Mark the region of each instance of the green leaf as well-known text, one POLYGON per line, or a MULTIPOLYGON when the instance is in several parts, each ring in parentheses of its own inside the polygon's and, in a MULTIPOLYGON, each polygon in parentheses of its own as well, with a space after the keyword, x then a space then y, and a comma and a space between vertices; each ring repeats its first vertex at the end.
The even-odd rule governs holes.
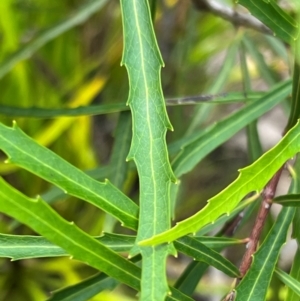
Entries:
MULTIPOLYGON (((184 293, 188 295, 192 295, 200 280, 210 265, 204 262, 192 261, 180 276, 176 282, 174 286, 175 287, 184 293)), ((202 236, 200 237, 194 237, 194 239, 202 243, 206 246, 212 248, 220 250, 233 244, 246 243, 242 240, 237 240, 232 238, 220 237, 212 237, 202 236)))
POLYGON ((236 297, 235 301, 265 301, 267 291, 281 249, 286 240, 287 233, 291 222, 295 212, 295 208, 283 208, 268 235, 259 249, 254 255, 253 261, 251 266, 247 273, 238 286, 236 290, 236 297))
MULTIPOLYGON (((94 296, 105 290, 113 290, 119 283, 118 281, 110 277, 103 273, 99 273, 82 281, 74 285, 69 286, 61 289, 52 293, 52 296, 46 300, 53 301, 84 301, 89 300, 94 296)), ((141 260, 140 256, 136 256, 129 261, 136 263, 141 260)))
POLYGON ((89 300, 96 295, 105 290, 113 290, 120 283, 116 280, 102 273, 100 273, 72 286, 64 288, 60 290, 53 293, 52 297, 49 298, 48 301, 84 301, 89 300))
MULTIPOLYGON (((295 194, 300 194, 300 160, 299 155, 296 155, 296 160, 293 167, 289 166, 289 170, 292 176, 293 182, 292 180, 291 188, 288 193, 295 194)), ((292 238, 296 238, 298 244, 299 246, 300 240, 300 207, 296 208, 296 211, 293 222, 292 238)))
POLYGON ((188 236, 186 236, 174 242, 174 245, 178 251, 183 253, 193 258, 198 261, 202 261, 218 269, 226 274, 231 277, 239 277, 240 274, 238 268, 225 258, 217 252, 207 247, 198 240, 188 236))
POLYGON ((247 198, 239 203, 233 210, 229 215, 222 215, 213 223, 208 224, 200 229, 195 237, 200 236, 206 235, 211 232, 214 231, 219 230, 221 226, 224 226, 224 224, 229 222, 235 217, 242 212, 245 208, 249 207, 258 202, 260 195, 257 193, 248 198, 247 198))
MULTIPOLYGON (((63 190, 55 186, 52 186, 51 188, 42 194, 41 193, 41 198, 49 204, 53 204, 55 202, 59 200, 62 200, 68 197, 63 190)), ((86 171, 85 172, 87 175, 97 180, 101 181, 105 180, 105 179, 110 172, 111 174, 111 167, 109 166, 101 166, 101 167, 86 171)))
POLYGON ((137 229, 137 224, 138 206, 116 188, 107 180, 103 183, 96 181, 55 154, 51 151, 39 145, 20 130, 15 124, 13 128, 9 128, 0 123, 0 149, 4 151, 9 157, 8 161, 28 170, 61 188, 67 193, 87 201, 110 214, 119 220, 126 226, 133 229, 137 229))
POLYGON ((288 206, 299 207, 300 205, 300 194, 288 194, 286 195, 282 195, 277 197, 273 199, 273 202, 280 204, 284 206, 288 206))
MULTIPOLYGON (((259 138, 259 136, 257 128, 257 120, 254 120, 254 121, 248 124, 246 128, 247 136, 247 141, 248 155, 250 162, 251 163, 258 159, 263 153, 262 147, 259 138)), ((241 43, 240 52, 240 61, 243 84, 244 89, 246 96, 252 90, 251 79, 251 78, 247 62, 245 47, 244 43, 241 43)), ((261 64, 257 64, 258 68, 261 64)), ((244 39, 242 40, 245 40, 245 36, 243 37, 244 39)))
MULTIPOLYGON (((166 110, 161 88, 160 73, 163 62, 157 44, 153 28, 148 1, 144 0, 121 0, 121 4, 124 35, 124 49, 122 63, 127 67, 130 89, 128 101, 132 114, 133 126, 133 134, 131 148, 127 159, 133 159, 136 164, 139 176, 140 198, 140 206, 139 225, 137 237, 137 242, 164 231, 170 228, 170 183, 175 180, 169 161, 165 138, 167 129, 172 129, 166 110)), ((168 245, 153 247, 141 247, 136 244, 131 253, 141 252, 143 259, 142 265, 141 300, 157 301, 164 300, 168 290, 167 281, 165 271, 167 254, 171 251, 168 245)))
MULTIPOLYGON (((105 290, 112 290, 120 283, 114 279, 113 279, 102 273, 91 277, 75 285, 64 288, 58 291, 53 293, 53 297, 49 298, 48 301, 84 301, 88 300, 97 294, 105 290)), ((192 299, 177 289, 171 287, 170 290, 172 294, 166 297, 166 301, 194 301, 192 299)), ((133 262, 137 262, 136 257, 131 259, 136 261, 133 262)))
POLYGON ((245 35, 243 38, 242 43, 245 47, 248 53, 251 57, 255 63, 255 65, 261 75, 262 79, 270 86, 272 86, 276 83, 276 79, 273 72, 272 71, 266 62, 264 57, 262 53, 259 50, 256 44, 253 40, 249 38, 245 35))
POLYGON ((130 112, 121 112, 119 116, 118 125, 115 134, 115 140, 110 160, 111 172, 110 178, 112 183, 119 189, 122 190, 122 187, 126 179, 127 173, 127 168, 129 164, 126 164, 126 157, 128 153, 130 147, 131 137, 131 131, 132 127, 131 116, 130 112))
MULTIPOLYGON (((273 199, 273 202, 280 204, 283 206, 286 206, 299 207, 300 203, 300 197, 299 190, 300 188, 299 183, 299 169, 298 171, 300 164, 299 157, 297 156, 295 161, 294 166, 290 166, 290 164, 287 165, 290 173, 292 177, 292 182, 289 189, 288 193, 285 195, 278 196, 273 199)), ((297 221, 295 225, 295 221, 298 219, 297 214, 297 213, 299 209, 297 207, 296 212, 294 219, 293 230, 292 238, 293 237, 297 237, 297 235, 294 236, 295 232, 299 232, 297 228, 298 228, 297 221)))
POLYGON ((286 273, 280 269, 276 268, 275 271, 275 273, 280 280, 294 292, 298 296, 298 300, 300 296, 300 282, 295 279, 290 275, 286 273))
POLYGON ((245 168, 241 169, 238 178, 217 195, 210 199, 205 207, 193 216, 183 221, 179 222, 176 226, 169 230, 139 243, 142 245, 154 245, 166 242, 170 242, 180 237, 190 233, 194 233, 206 225, 213 222, 223 214, 229 215, 244 196, 251 192, 262 189, 279 168, 290 158, 294 156, 300 149, 300 123, 298 122, 296 126, 289 131, 282 139, 279 143, 267 152, 251 165, 245 168))
POLYGON ((180 291, 174 288, 170 287, 170 289, 171 295, 167 295, 166 299, 164 300, 169 301, 193 301, 195 300, 191 298, 186 295, 180 291))
MULTIPOLYGON (((97 105, 81 106, 74 108, 51 108, 29 107, 24 108, 22 107, 17 107, 1 105, 0 108, 0 114, 13 117, 48 118, 63 117, 89 116, 107 114, 126 111, 130 110, 125 103, 114 103, 112 104, 105 104, 97 105)), ((218 95, 200 95, 180 97, 166 99, 166 106, 175 106, 196 105, 205 103, 210 104, 221 104, 241 102, 251 102, 260 98, 265 93, 259 92, 248 93, 246 98, 245 94, 240 92, 232 92, 218 95)))
MULTIPOLYGON (((180 276, 176 282, 174 286, 176 288, 188 295, 192 295, 198 284, 198 283, 210 265, 202 261, 200 262, 196 261, 192 261, 180 276)), ((210 237, 203 236, 199 237, 194 237, 194 239, 202 243, 206 246, 212 248, 220 250, 233 244, 246 243, 242 240, 238 240, 230 238, 222 237, 210 237)))
MULTIPOLYGON (((230 45, 227 51, 226 56, 223 61, 221 65, 222 66, 218 73, 218 77, 214 78, 212 83, 208 89, 209 93, 217 93, 222 90, 224 86, 230 77, 231 72, 236 61, 236 57, 238 53, 239 43, 240 45, 240 40, 242 36, 238 34, 230 45)), ((208 117, 211 111, 211 107, 207 106, 208 105, 204 105, 199 107, 194 111, 193 116, 189 123, 189 126, 184 136, 188 136, 195 131, 198 132, 198 127, 205 122, 208 117)))
POLYGON ((40 199, 30 199, 11 187, 0 177, 0 211, 10 216, 27 225, 53 243, 59 246, 69 253, 72 257, 100 270, 118 280, 132 287, 139 291, 140 280, 140 269, 132 263, 122 257, 88 235, 72 223, 68 222, 62 218, 46 203, 40 199))
POLYGON ((257 120, 256 120, 252 122, 247 126, 247 142, 249 158, 250 163, 253 162, 259 158, 263 153, 262 146, 260 142, 257 126, 257 120))
MULTIPOLYGON (((51 242, 45 238, 41 236, 15 235, 5 234, 0 234, 0 257, 11 258, 13 261, 23 259, 38 258, 47 257, 68 256, 69 254, 64 250, 51 242)), ((101 237, 93 237, 115 252, 129 252, 133 246, 136 238, 135 236, 123 235, 108 233, 104 233, 101 237)), ((195 240, 209 248, 223 248, 244 243, 244 241, 242 240, 220 237, 194 237, 195 240)))
POLYGON ((253 15, 270 28, 274 33, 274 35, 278 37, 288 43, 290 43, 297 38, 298 30, 298 24, 292 17, 279 7, 275 1, 273 0, 264 1, 260 0, 238 0, 238 3, 246 7, 251 13, 253 15))
POLYGON ((287 47, 286 47, 284 42, 276 38, 269 35, 265 35, 264 38, 265 38, 269 48, 272 49, 272 52, 282 59, 283 59, 286 64, 289 64, 289 60, 290 61, 287 47))
POLYGON ((202 228, 197 232, 197 235, 202 236, 200 235, 205 235, 210 232, 216 229, 218 229, 227 222, 231 221, 234 217, 246 208, 251 205, 256 204, 253 202, 257 202, 260 194, 256 194, 250 197, 245 200, 244 200, 237 205, 229 215, 223 215, 221 216, 213 223, 208 224, 202 228))
POLYGON ((300 116, 300 71, 300 67, 299 63, 295 57, 293 76, 293 81, 292 98, 291 109, 288 122, 285 131, 289 130, 291 127, 295 125, 297 121, 300 116))
POLYGON ((200 280, 205 273, 209 266, 209 265, 204 262, 192 261, 180 276, 176 282, 174 286, 175 287, 184 293, 188 295, 192 295, 196 288, 200 280))
MULTIPOLYGON (((87 279, 77 284, 63 289, 53 293, 53 297, 49 298, 48 301, 84 301, 88 300, 97 294, 105 290, 112 290, 120 283, 114 279, 113 279, 102 273, 101 273, 87 279)), ((192 299, 180 291, 176 289, 171 287, 170 290, 172 294, 166 297, 166 301, 194 301, 192 299)))
POLYGON ((125 103, 113 103, 115 104, 94 105, 86 106, 82 106, 75 108, 52 108, 54 109, 46 108, 32 107, 26 108, 9 106, 5 106, 1 105, 0 108, 0 114, 7 116, 17 117, 44 118, 50 118, 61 117, 65 116, 68 117, 83 116, 87 116, 107 114, 119 112, 123 111, 128 110, 125 103))
POLYGON ((215 124, 210 126, 196 138, 194 136, 192 141, 188 141, 188 144, 183 144, 183 149, 174 160, 172 165, 177 178, 193 169, 202 159, 214 149, 226 141, 244 127, 268 111, 290 94, 291 86, 290 82, 286 82, 279 85, 260 99, 248 105, 215 124))
POLYGON ((0 79, 16 66, 20 61, 30 58, 37 50, 43 46, 48 42, 54 39, 70 29, 85 22, 89 17, 97 12, 106 4, 107 0, 94 0, 90 1, 81 7, 68 18, 60 22, 48 29, 44 31, 38 36, 26 45, 22 45, 21 49, 4 60, 4 61, 0 66, 0 79))
MULTIPOLYGON (((294 279, 299 283, 300 281, 300 250, 298 245, 297 251, 295 255, 290 273, 289 277, 290 276, 293 280, 294 279)), ((293 288, 288 285, 287 294, 285 300, 286 301, 299 301, 299 296, 295 291, 293 288)), ((299 289, 299 285, 298 286, 298 291, 299 289)), ((297 212, 296 213, 297 215, 297 212)))
MULTIPOLYGON (((114 145, 112 151, 110 159, 110 164, 111 170, 109 179, 111 180, 112 184, 122 191, 127 175, 129 165, 126 161, 126 157, 128 153, 130 146, 131 139, 132 133, 131 135, 132 124, 130 112, 120 112, 119 117, 118 124, 115 133, 114 145)), ((109 215, 105 215, 105 220, 103 224, 103 231, 112 232, 116 223, 116 219, 109 215)))
MULTIPOLYGON (((200 236, 196 236, 192 238, 195 240, 196 240, 202 244, 203 244, 208 248, 218 249, 222 249, 231 246, 236 246, 234 245, 244 244, 245 242, 244 240, 232 238, 224 237, 220 237, 200 236)), ((181 240, 180 238, 179 241, 181 240)))
MULTIPOLYGON (((52 243, 44 237, 38 236, 16 235, 10 235, 0 234, 0 257, 12 258, 13 261, 23 259, 38 258, 45 257, 68 256, 70 255, 63 249, 52 243)), ((112 234, 107 233, 100 237, 93 237, 98 241, 105 245, 107 247, 116 252, 128 252, 133 245, 135 240, 135 236, 131 236, 112 234)))

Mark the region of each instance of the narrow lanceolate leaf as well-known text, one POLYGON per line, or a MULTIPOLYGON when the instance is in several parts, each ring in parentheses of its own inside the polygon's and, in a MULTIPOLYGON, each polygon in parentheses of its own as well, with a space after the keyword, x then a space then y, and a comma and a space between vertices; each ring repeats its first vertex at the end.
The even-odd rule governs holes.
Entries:
MULTIPOLYGON (((105 290, 113 290, 119 283, 118 281, 102 273, 100 273, 76 284, 62 289, 53 293, 52 297, 49 298, 48 301, 83 301, 90 300, 94 296, 99 293, 105 290)), ((194 300, 177 289, 170 287, 171 294, 166 297, 166 301, 192 301, 194 300)), ((140 261, 140 256, 136 256, 129 261, 136 262, 140 261)))
MULTIPOLYGON (((63 249, 41 236, 14 235, 6 234, 0 234, 0 257, 11 258, 13 261, 23 259, 47 257, 66 256, 70 255, 63 249)), ((102 236, 94 238, 115 252, 129 252, 134 245, 136 237, 127 235, 121 235, 109 233, 106 233, 102 236)), ((230 246, 241 244, 246 242, 237 239, 220 237, 194 237, 194 239, 209 248, 216 248, 221 249, 230 246)))
MULTIPOLYGON (((53 204, 55 202, 59 200, 62 200, 68 197, 64 192, 64 191, 59 188, 55 186, 52 186, 46 191, 42 194, 41 193, 41 198, 49 204, 53 204)), ((101 166, 101 167, 86 171, 85 172, 87 175, 97 180, 99 180, 103 181, 111 171, 111 169, 109 165, 105 166, 101 166)))
POLYGON ((276 82, 275 72, 271 68, 267 63, 262 51, 259 50, 254 40, 250 38, 245 35, 242 40, 242 44, 247 52, 247 53, 253 60, 260 75, 260 77, 271 87, 272 85, 273 87, 276 82))
POLYGON ((193 301, 195 300, 191 298, 185 294, 178 290, 172 287, 171 286, 170 291, 171 294, 166 297, 165 300, 168 301, 193 301))
MULTIPOLYGON (((300 208, 297 206, 293 222, 292 228, 293 228, 292 234, 292 238, 296 239, 298 247, 296 253, 294 257, 292 266, 289 275, 300 283, 300 251, 299 247, 300 237, 300 208)), ((300 160, 299 155, 297 155, 295 165, 291 168, 290 166, 289 170, 292 176, 293 180, 291 187, 289 192, 299 194, 300 190, 300 160)), ((299 295, 291 288, 287 285, 287 292, 286 296, 285 301, 299 301, 299 295)))
MULTIPOLYGON (((292 98, 291 109, 289 119, 286 128, 286 130, 288 130, 293 126, 295 125, 300 116, 300 67, 300 63, 298 60, 296 54, 295 57, 294 67, 293 74, 293 81, 292 98)), ((299 47, 297 44, 296 50, 299 54, 299 47)))
MULTIPOLYGON (((296 160, 293 167, 289 167, 289 170, 292 177, 293 178, 291 190, 290 192, 294 194, 300 194, 300 162, 299 153, 296 157, 296 160)), ((296 210, 296 213, 294 217, 293 223, 292 238, 296 239, 299 246, 300 240, 300 210, 299 206, 296 210)), ((300 279, 300 272, 299 274, 297 279, 300 279)), ((299 257, 300 256, 300 252, 299 254, 297 253, 299 257)), ((295 259, 294 262, 295 264, 295 259)), ((300 260, 299 263, 300 265, 300 260)))
MULTIPOLYGON (((130 147, 132 132, 132 124, 131 115, 129 111, 121 112, 119 115, 118 123, 115 131, 114 144, 111 154, 109 164, 111 169, 111 173, 109 174, 109 178, 113 185, 115 185, 119 190, 123 191, 124 184, 127 177, 128 170, 129 164, 127 164, 126 159, 130 147)), ((114 227, 116 223, 116 219, 111 216, 107 214, 105 217, 105 220, 103 224, 103 231, 109 232, 113 232, 114 227)))
MULTIPOLYGON (((89 300, 96 295, 105 290, 113 290, 119 283, 117 280, 110 277, 103 273, 99 273, 71 286, 65 287, 57 291, 53 292, 51 297, 46 301, 84 301, 89 300)), ((141 260, 140 256, 136 256, 129 261, 135 263, 141 260)))
POLYGON ((253 15, 270 28, 274 33, 274 35, 286 42, 289 43, 293 42, 297 37, 298 33, 298 23, 288 14, 282 9, 278 5, 274 0, 265 1, 261 0, 238 0, 238 3, 246 7, 251 13, 253 15))
POLYGON ((286 273, 280 269, 276 268, 275 271, 276 274, 279 279, 295 293, 298 297, 299 300, 300 294, 300 282, 292 277, 292 276, 286 273))
POLYGON ((44 31, 38 36, 26 45, 21 47, 20 50, 13 54, 3 62, 0 66, 0 79, 6 74, 17 64, 21 61, 29 58, 40 48, 48 42, 54 39, 63 33, 72 28, 86 21, 90 16, 94 14, 107 3, 107 0, 94 0, 83 6, 79 8, 77 12, 73 13, 70 17, 65 20, 59 22, 48 29, 44 31))
POLYGON ((120 112, 119 117, 118 124, 116 129, 115 134, 114 144, 110 160, 111 172, 110 178, 112 183, 119 189, 122 190, 122 188, 126 179, 127 175, 128 164, 126 164, 126 157, 130 148, 131 136, 131 132, 132 124, 130 112, 120 112))
POLYGON ((192 237, 186 236, 174 242, 174 245, 178 251, 183 253, 195 259, 195 260, 202 261, 218 269, 226 274, 231 277, 239 277, 240 274, 238 268, 225 258, 217 252, 207 247, 203 244, 192 237))
POLYGON ((4 213, 27 225, 53 243, 61 247, 74 258, 90 265, 104 272, 114 278, 132 287, 137 290, 139 290, 140 269, 132 263, 111 250, 101 243, 88 235, 72 223, 68 222, 62 218, 46 203, 40 199, 31 199, 25 196, 13 188, 0 177, 0 212, 4 213))
MULTIPOLYGON (((297 251, 294 258, 291 270, 289 276, 294 279, 299 283, 300 283, 300 250, 298 245, 297 251)), ((285 300, 286 301, 299 301, 299 296, 296 292, 292 287, 288 286, 287 293, 285 300)), ((295 216, 300 213, 296 211, 296 212, 295 216)), ((298 284, 298 290, 300 286, 298 284)))
MULTIPOLYGON (((74 108, 59 108, 23 107, 8 106, 0 105, 0 114, 2 115, 16 117, 53 118, 65 116, 63 117, 87 116, 107 114, 119 112, 128 111, 129 109, 125 102, 123 103, 117 103, 85 106, 81 106, 74 108)), ((264 93, 256 92, 248 93, 245 97, 245 93, 236 92, 226 93, 214 95, 200 95, 186 96, 166 99, 166 106, 173 106, 194 105, 206 103, 211 104, 221 104, 241 102, 252 102, 263 96, 264 93)))
POLYGON ((204 226, 215 221, 219 217, 224 214, 229 214, 237 205, 241 199, 251 192, 262 189, 276 172, 287 160, 295 155, 300 149, 300 122, 298 122, 295 127, 290 130, 278 144, 267 152, 251 165, 245 168, 241 169, 238 178, 217 195, 210 199, 205 207, 193 216, 177 224, 176 226, 169 230, 139 243, 142 245, 154 245, 166 242, 170 242, 180 237, 190 233, 195 233, 204 226))
POLYGON ((245 244, 245 240, 238 239, 225 237, 220 237, 200 236, 196 236, 192 238, 194 239, 205 245, 206 247, 216 249, 222 249, 231 246, 233 246, 241 244, 245 244))
POLYGON ((276 197, 273 201, 276 203, 280 204, 284 206, 288 206, 299 207, 300 205, 300 194, 286 194, 288 195, 284 195, 276 197))
POLYGON ((186 142, 183 141, 183 149, 174 160, 172 164, 176 176, 179 177, 193 169, 202 159, 214 149, 223 143, 247 125, 268 111, 288 96, 291 90, 291 82, 286 82, 279 85, 260 99, 246 106, 217 123, 210 126, 202 133, 198 137, 194 137, 186 142))
POLYGON ((200 280, 203 276, 209 267, 209 265, 203 262, 193 261, 192 261, 181 274, 179 278, 177 280, 174 286, 182 292, 188 295, 192 295, 196 288, 200 280))
POLYGON ((58 156, 48 149, 39 145, 20 130, 15 124, 12 128, 0 124, 0 149, 8 155, 9 160, 7 161, 26 169, 52 183, 59 187, 67 193, 87 201, 110 214, 122 222, 125 226, 133 229, 137 229, 137 224, 138 206, 116 188, 108 181, 102 183, 93 179, 58 156))
POLYGON ((77 108, 57 108, 57 109, 33 107, 26 108, 9 106, 0 106, 0 114, 2 115, 15 117, 46 118, 65 117, 84 116, 99 115, 119 112, 129 110, 125 103, 117 103, 113 104, 94 105, 75 107, 77 108))
MULTIPOLYGON (((161 67, 163 63, 156 41, 147 0, 121 0, 124 35, 124 49, 122 63, 126 66, 128 73, 130 88, 128 103, 132 112, 133 124, 133 134, 131 148, 127 159, 133 159, 136 164, 139 176, 140 186, 140 210, 137 242, 167 230, 170 226, 170 213, 169 204, 170 184, 174 177, 169 162, 165 138, 167 129, 172 127, 169 121, 161 89, 160 76, 161 67)), ((137 244, 131 253, 141 252, 143 258, 141 288, 141 300, 157 301, 164 300, 168 290, 166 275, 166 258, 169 251, 169 246, 147 247, 139 247, 137 244)))
POLYGON ((276 263, 278 259, 281 248, 285 242, 288 230, 295 212, 295 208, 283 208, 276 221, 265 240, 259 249, 254 255, 252 264, 249 270, 239 285, 236 290, 236 297, 235 301, 265 301, 266 295, 276 263))
POLYGON ((120 283, 116 280, 102 273, 91 277, 72 286, 67 287, 55 292, 53 292, 51 297, 46 301, 83 301, 90 300, 96 295, 105 290, 112 290, 120 283))
POLYGON ((254 206, 255 202, 259 199, 260 195, 257 193, 252 196, 251 197, 246 199, 238 204, 229 215, 223 215, 221 216, 213 223, 208 224, 202 228, 197 233, 197 235, 202 236, 200 235, 205 235, 210 232, 220 228, 220 226, 224 226, 225 223, 229 222, 236 216, 249 206, 254 206))
MULTIPOLYGON (((41 236, 12 235, 0 234, 0 257, 10 258, 14 260, 47 257, 66 256, 70 255, 65 250, 54 244, 45 238, 41 236)), ((95 237, 95 239, 103 244, 107 247, 116 252, 129 252, 133 245, 135 240, 134 236, 121 235, 111 234, 108 233, 100 237, 95 237)))

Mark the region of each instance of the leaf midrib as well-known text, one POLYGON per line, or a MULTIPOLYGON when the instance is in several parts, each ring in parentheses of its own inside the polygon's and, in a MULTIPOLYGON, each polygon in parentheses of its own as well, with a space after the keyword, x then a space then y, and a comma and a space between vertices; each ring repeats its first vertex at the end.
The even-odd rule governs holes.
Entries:
MULTIPOLYGON (((67 241, 71 242, 72 244, 85 251, 85 253, 88 253, 105 262, 109 265, 114 267, 118 270, 120 270, 124 272, 139 281, 141 280, 135 276, 136 275, 130 273, 126 270, 120 269, 118 265, 116 265, 112 262, 108 261, 105 257, 100 256, 99 253, 94 252, 90 249, 85 247, 84 246, 79 244, 74 240, 70 239, 67 235, 62 232, 57 228, 52 226, 51 223, 47 223, 45 219, 42 219, 31 211, 26 208, 26 206, 23 206, 12 199, 8 199, 6 195, 0 190, 0 195, 9 202, 12 202, 16 207, 22 209, 20 210, 24 211, 30 216, 37 220, 43 225, 47 228, 47 227, 50 228, 52 233, 57 233, 67 241)), ((103 248, 106 248, 108 252, 112 252, 107 247, 96 240, 92 239, 93 240, 103 248)), ((72 222, 68 224, 70 224, 71 227, 73 224, 73 229, 80 230, 75 228, 75 226, 73 222, 72 222)), ((42 202, 39 200, 29 200, 35 203, 42 202)), ((120 261, 124 258, 120 257, 120 261)), ((19 196, 22 197, 24 196, 19 196)))
MULTIPOLYGON (((22 148, 19 148, 18 145, 12 143, 7 139, 5 139, 6 137, 2 135, 2 139, 7 143, 13 148, 17 149, 19 152, 24 154, 31 158, 31 160, 35 161, 39 164, 46 167, 47 168, 51 171, 57 174, 67 181, 76 186, 81 187, 82 191, 86 191, 90 193, 93 196, 99 199, 99 198, 103 200, 106 204, 120 212, 120 209, 116 206, 109 202, 108 199, 93 192, 93 190, 88 189, 84 186, 81 185, 80 181, 76 182, 71 178, 66 176, 58 170, 53 168, 51 165, 46 164, 46 162, 40 160, 29 153, 25 152, 23 152, 22 148)), ((93 182, 95 184, 107 186, 107 183, 97 181, 92 178, 88 177, 87 175, 79 170, 75 170, 79 173, 85 178, 89 178, 89 181, 93 182)), ((122 210, 121 212, 127 216, 131 219, 135 220, 137 223, 138 219, 135 216, 131 215, 127 212, 122 210)), ((68 192, 68 191, 63 188, 64 187, 59 184, 53 182, 54 184, 62 189, 65 193, 69 194, 68 192)), ((126 222, 122 220, 117 216, 115 215, 117 219, 124 223, 124 224, 128 224, 126 222)), ((84 198, 75 193, 70 193, 70 194, 75 195, 76 195, 84 200, 84 198)), ((93 204, 102 209, 94 200, 93 204)), ((14 162, 12 163, 20 164, 22 167, 22 163, 14 162)), ((32 172, 34 172, 27 167, 23 168, 27 169, 32 172)), ((13 127, 12 131, 16 131, 15 127, 14 129, 13 127)), ((14 160, 11 155, 9 155, 12 160, 14 160)), ((50 182, 50 180, 49 180, 44 177, 43 178, 50 182)), ((65 163, 69 165, 68 161, 65 163)), ((103 187, 100 189, 104 189, 103 187)), ((90 200, 87 202, 91 202, 90 200)))

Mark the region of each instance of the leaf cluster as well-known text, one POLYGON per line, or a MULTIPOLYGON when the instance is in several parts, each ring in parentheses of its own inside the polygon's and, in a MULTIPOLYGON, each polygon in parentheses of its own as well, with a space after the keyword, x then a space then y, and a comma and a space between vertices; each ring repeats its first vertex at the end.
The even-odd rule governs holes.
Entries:
MULTIPOLYGON (((4 42, 0 54, 0 79, 3 89, 0 105, 0 146, 2 162, 0 166, 0 266, 10 268, 6 275, 0 275, 0 300, 49 300, 53 301, 106 300, 130 300, 155 301, 170 300, 187 301, 205 295, 226 300, 267 300, 268 294, 273 294, 272 300, 299 300, 299 278, 300 254, 297 249, 291 268, 280 266, 279 261, 282 247, 287 241, 288 230, 293 224, 293 237, 299 244, 299 161, 296 156, 300 149, 299 62, 298 57, 299 29, 297 4, 283 9, 276 1, 239 0, 238 14, 225 18, 232 8, 214 0, 210 6, 193 1, 197 8, 182 1, 131 0, 111 1, 104 0, 49 2, 8 0, 0 3, 0 23, 4 42), (256 216, 260 205, 270 193, 268 184, 284 165, 292 177, 291 185, 283 195, 267 200, 282 205, 276 218, 267 218, 262 238, 245 276, 238 267, 247 246, 252 243, 249 227, 257 225, 256 216), (268 151, 259 134, 259 122, 275 110, 280 110, 287 125, 280 128, 282 136, 268 151), (206 291, 205 278, 212 277, 208 267, 216 268, 237 284, 221 288, 210 278, 212 290, 206 291), (243 14, 247 24, 262 22, 275 37, 256 32, 240 25, 239 14, 243 14), (239 161, 234 148, 228 145, 243 131, 248 144, 239 161), (184 265, 182 271, 171 275, 172 261, 184 265), (284 299, 278 297, 285 284, 284 299), (233 162, 219 163, 231 156, 233 162), (294 167, 288 160, 296 157, 294 167), (253 14, 250 19, 244 9, 253 14), (208 10, 222 17, 210 15, 208 10)), ((268 129, 263 128, 261 134, 269 136, 268 129)))

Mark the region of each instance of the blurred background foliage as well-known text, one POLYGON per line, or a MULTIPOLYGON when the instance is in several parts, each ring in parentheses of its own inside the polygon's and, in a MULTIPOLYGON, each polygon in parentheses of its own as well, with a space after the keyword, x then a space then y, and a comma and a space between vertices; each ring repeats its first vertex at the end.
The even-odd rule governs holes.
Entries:
MULTIPOLYGON (((77 0, 52 1, 47 0, 0 0, 0 81, 1 91, 0 106, 55 108, 126 102, 128 94, 128 81, 125 68, 120 66, 122 54, 122 26, 119 0, 95 1, 103 3, 79 24, 66 30, 56 31, 51 38, 40 47, 33 47, 35 41, 48 31, 86 10, 92 1, 77 0), (22 60, 7 70, 7 64, 15 59, 25 49, 29 49, 28 59, 22 60)), ((243 60, 247 63, 252 90, 263 92, 290 75, 290 52, 285 45, 274 38, 244 27, 238 27, 196 6, 190 0, 151 0, 152 7, 156 6, 155 27, 159 45, 166 66, 162 70, 163 95, 174 98, 188 95, 211 94, 234 91, 249 92, 242 70, 243 60)), ((49 148, 80 169, 90 170, 97 179, 114 178, 114 171, 108 171, 119 113, 88 117, 63 117, 51 119, 25 118, 1 115, 1 122, 11 126, 13 119, 27 133, 41 144, 49 148)), ((21 301, 45 300, 53 290, 76 283, 96 272, 92 269, 67 258, 12 261, 0 259, 0 300, 21 301)), ((183 219, 202 207, 206 200, 234 179, 238 169, 256 158, 247 155, 246 133, 241 133, 214 151, 191 173, 182 178, 181 189, 175 219, 183 219)), ((103 229, 112 230, 115 223, 97 209, 85 202, 61 195, 41 179, 10 164, 3 163, 5 156, 1 154, 0 174, 19 190, 32 197, 39 195, 49 196, 56 210, 66 219, 75 221, 77 225, 92 235, 99 235, 103 229)), ((197 106, 186 106, 170 107, 168 111, 175 131, 168 134, 171 158, 177 152, 181 137, 191 135, 218 120, 242 105, 236 103, 223 105, 204 104, 197 106)), ((126 179, 121 188, 134 199, 138 200, 138 179, 133 165, 129 164, 126 179)), ((0 233, 32 234, 31 230, 1 215, 0 220, 0 233)), ((129 290, 126 298, 124 292, 115 291, 108 293, 102 293, 90 300, 136 300, 129 290)), ((202 295, 196 295, 197 300, 206 300, 204 294, 210 295, 211 289, 225 291, 217 283, 213 284, 204 277, 197 290, 202 289, 202 295)), ((169 272, 170 278, 175 280, 186 261, 180 258, 169 272)), ((284 125, 288 104, 284 104, 283 110, 275 111, 284 125)), ((220 0, 218 2, 245 12, 230 1, 220 0)), ((231 260, 236 263, 242 251, 235 250, 231 260)), ((276 300, 280 294, 270 292, 270 300, 276 300)), ((268 148, 273 142, 263 141, 263 149, 268 148)), ((244 238, 243 230, 248 229, 246 224, 237 235, 244 238)), ((125 233, 117 224, 114 231, 125 233)), ((279 138, 282 127, 274 130, 279 138)), ((264 135, 272 135, 266 130, 264 135)))

